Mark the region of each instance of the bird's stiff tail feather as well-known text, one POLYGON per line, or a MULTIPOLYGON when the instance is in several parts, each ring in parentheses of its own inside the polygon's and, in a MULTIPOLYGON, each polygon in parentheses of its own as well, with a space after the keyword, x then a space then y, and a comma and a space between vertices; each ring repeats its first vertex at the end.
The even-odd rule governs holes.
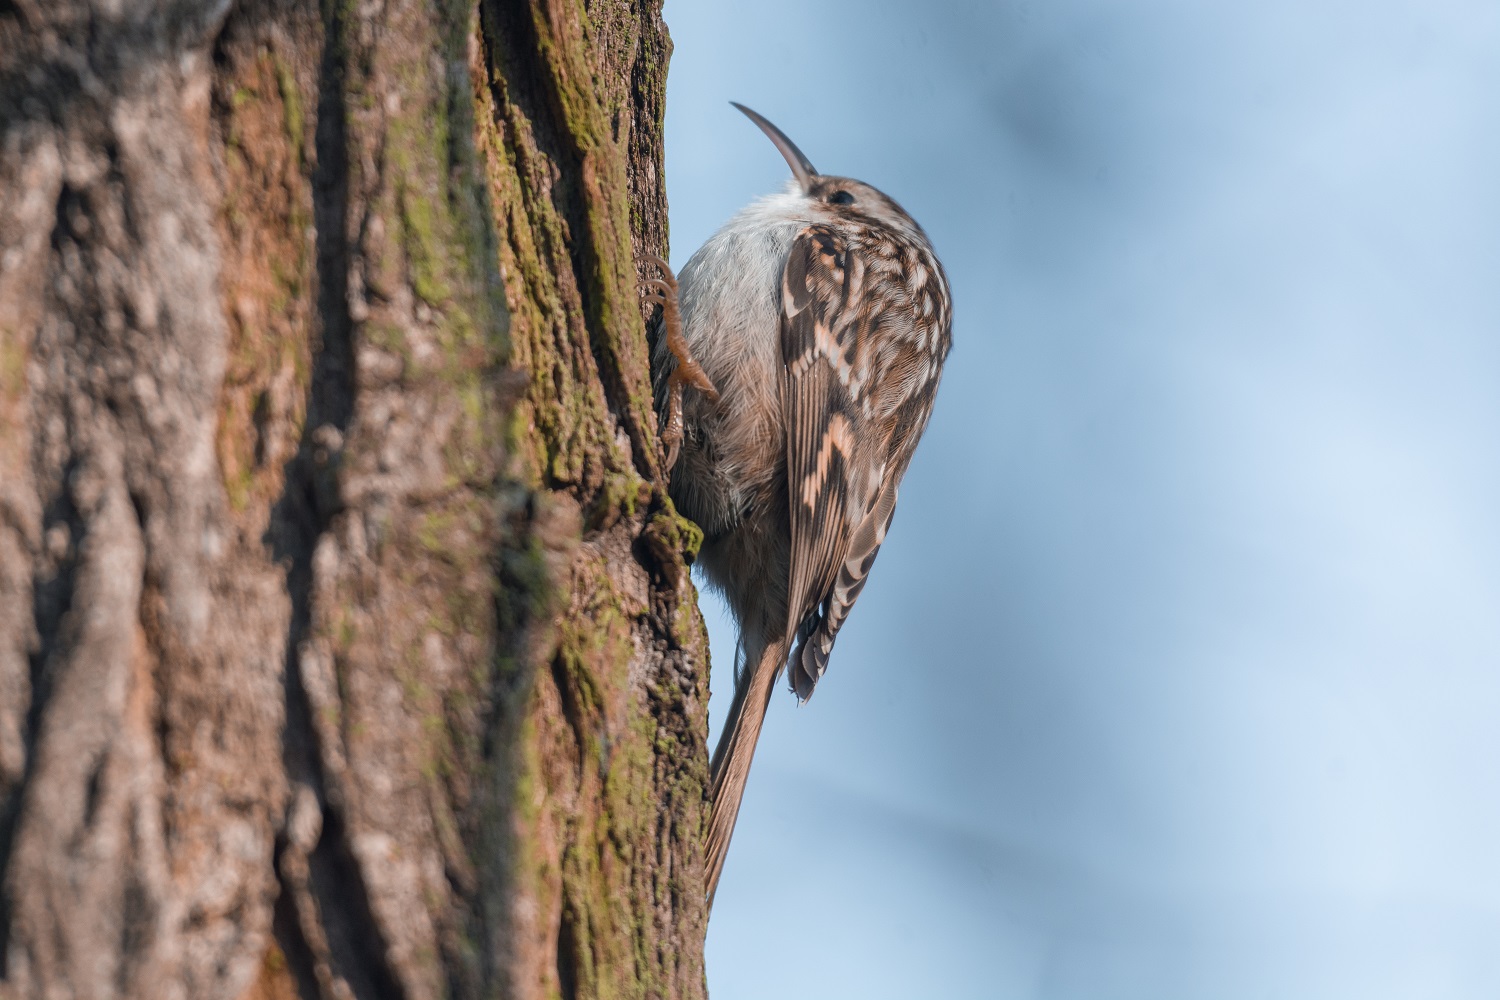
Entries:
POLYGON ((775 684, 786 659, 789 646, 783 641, 773 641, 765 647, 747 673, 737 680, 734 698, 711 764, 712 802, 706 852, 705 889, 710 910, 735 825, 756 745, 775 684))

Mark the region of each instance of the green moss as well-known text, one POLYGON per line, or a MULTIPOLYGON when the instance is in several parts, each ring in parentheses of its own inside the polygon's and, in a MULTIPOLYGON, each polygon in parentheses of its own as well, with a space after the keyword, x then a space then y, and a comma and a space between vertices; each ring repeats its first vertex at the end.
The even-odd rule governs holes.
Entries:
POLYGON ((653 515, 643 533, 643 538, 659 561, 665 565, 681 560, 687 564, 695 559, 701 547, 703 536, 701 528, 690 520, 678 514, 669 502, 653 515))
POLYGON ((439 509, 427 512, 420 517, 415 536, 420 546, 430 554, 446 558, 452 550, 452 537, 458 516, 453 511, 439 509))
POLYGON ((248 461, 239 465, 235 473, 227 478, 225 484, 228 500, 233 511, 237 513, 243 512, 247 507, 252 495, 254 484, 254 472, 248 461))
POLYGON ((352 646, 356 637, 356 627, 351 617, 347 615, 339 615, 336 632, 339 648, 346 650, 352 646))
POLYGON ((405 183, 398 183, 398 202, 402 225, 403 247, 407 257, 413 291, 430 306, 441 308, 453 293, 444 278, 432 206, 428 200, 416 194, 405 183))
POLYGON ((18 330, 8 328, 0 333, 0 393, 7 397, 19 397, 25 390, 25 370, 28 354, 27 348, 18 330))
POLYGON ((458 391, 460 404, 464 417, 473 429, 478 430, 486 426, 490 400, 487 397, 487 392, 478 372, 468 369, 461 369, 454 379, 458 391))
POLYGON ((645 488, 647 484, 632 471, 607 474, 586 519, 586 527, 592 531, 605 530, 624 518, 634 517, 640 505, 649 493, 645 488))
POLYGON ((273 66, 282 103, 285 128, 289 144, 300 164, 302 157, 305 123, 300 92, 291 66, 278 55, 272 55, 273 66))

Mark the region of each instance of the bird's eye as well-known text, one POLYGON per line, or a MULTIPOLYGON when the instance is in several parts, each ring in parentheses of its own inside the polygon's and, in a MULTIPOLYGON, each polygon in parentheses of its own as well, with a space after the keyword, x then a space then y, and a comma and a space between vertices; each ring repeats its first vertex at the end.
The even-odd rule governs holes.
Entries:
POLYGON ((831 194, 828 198, 829 203, 833 204, 846 205, 854 203, 855 199, 853 195, 849 192, 844 190, 839 190, 831 194))

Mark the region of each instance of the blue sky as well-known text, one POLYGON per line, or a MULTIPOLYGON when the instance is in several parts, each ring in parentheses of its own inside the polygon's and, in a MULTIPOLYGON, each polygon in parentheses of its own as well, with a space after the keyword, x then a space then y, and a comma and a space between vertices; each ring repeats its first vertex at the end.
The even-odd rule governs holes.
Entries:
MULTIPOLYGON (((948 268, 956 299, 955 346, 931 428, 905 482, 893 530, 814 699, 799 709, 785 692, 774 700, 709 930, 709 985, 716 1000, 769 997, 1181 998, 1500 997, 1500 181, 1500 5, 1480 3, 933 2, 672 3, 664 15, 676 41, 668 90, 667 172, 676 265, 742 204, 785 183, 787 169, 771 145, 726 102, 739 99, 779 124, 822 170, 864 178, 900 200, 927 229, 948 268)), ((726 706, 734 628, 706 598, 716 656, 714 725, 726 706)))

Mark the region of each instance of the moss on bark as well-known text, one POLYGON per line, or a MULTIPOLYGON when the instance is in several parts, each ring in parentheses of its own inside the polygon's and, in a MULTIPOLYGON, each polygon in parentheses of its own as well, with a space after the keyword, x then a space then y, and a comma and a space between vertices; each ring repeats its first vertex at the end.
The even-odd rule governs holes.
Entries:
POLYGON ((94 990, 93 971, 141 995, 379 997, 697 997, 703 994, 700 836, 706 813, 707 644, 686 570, 700 539, 665 497, 634 258, 666 249, 660 120, 669 43, 657 3, 324 2, 319 10, 281 0, 169 5, 110 34, 70 1, 0 10, 0 256, 0 522, 0 862, 5 865, 4 982, 20 996, 94 990), (131 849, 85 861, 46 830, 81 821, 85 833, 131 849), (79 821, 35 803, 103 802, 79 821), (91 89, 71 68, 81 63, 109 86, 91 89), (59 959, 68 952, 100 955, 89 969, 59 959))

